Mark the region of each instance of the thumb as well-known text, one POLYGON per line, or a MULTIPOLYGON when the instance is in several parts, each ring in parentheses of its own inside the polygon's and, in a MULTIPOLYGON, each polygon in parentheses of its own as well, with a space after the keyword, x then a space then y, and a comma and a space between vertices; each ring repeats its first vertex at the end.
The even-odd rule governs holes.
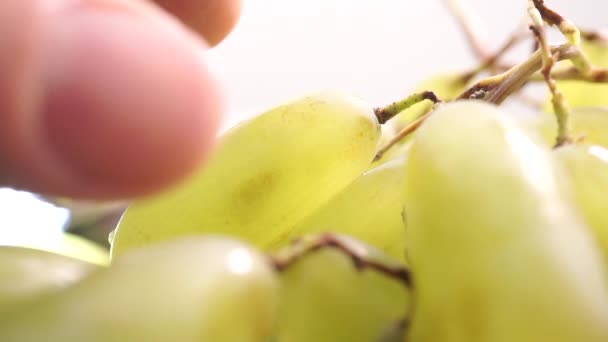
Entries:
POLYGON ((121 198, 145 194, 170 184, 185 176, 204 161, 212 146, 223 107, 218 86, 204 59, 205 44, 175 21, 148 2, 108 0, 59 0, 51 2, 40 0, 3 0, 0 6, 0 184, 51 195, 102 199, 121 198))

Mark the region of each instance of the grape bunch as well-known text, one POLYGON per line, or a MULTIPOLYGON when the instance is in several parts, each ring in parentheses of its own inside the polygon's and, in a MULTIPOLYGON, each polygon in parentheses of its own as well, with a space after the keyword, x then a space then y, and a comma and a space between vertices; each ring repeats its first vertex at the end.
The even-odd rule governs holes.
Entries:
POLYGON ((483 59, 480 68, 460 74, 446 72, 430 78, 411 97, 376 109, 357 96, 336 91, 321 91, 283 104, 242 122, 222 135, 210 160, 187 180, 159 194, 132 202, 111 235, 108 262, 22 247, 0 247, 0 341, 196 341, 241 342, 608 342, 608 200, 608 107, 607 40, 580 33, 569 21, 555 23, 560 16, 535 0, 530 6, 533 33, 539 47, 529 60, 501 71, 497 55, 483 59), (521 93, 525 82, 547 82, 549 93, 532 118, 521 117, 501 104, 521 93), (570 42, 550 47, 544 35, 545 24, 558 26, 570 42), (485 71, 492 76, 477 79, 485 71))

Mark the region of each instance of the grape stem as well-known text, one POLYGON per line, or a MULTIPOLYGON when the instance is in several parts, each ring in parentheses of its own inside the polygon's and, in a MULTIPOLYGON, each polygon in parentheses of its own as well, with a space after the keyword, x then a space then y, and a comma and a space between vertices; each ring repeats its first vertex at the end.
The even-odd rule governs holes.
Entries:
POLYGON ((374 158, 374 162, 382 158, 383 155, 389 150, 403 139, 416 130, 428 117, 433 112, 434 108, 433 108, 410 123, 405 127, 401 130, 388 142, 378 150, 374 158))
POLYGON ((404 99, 390 104, 384 107, 378 108, 374 110, 376 116, 380 124, 384 124, 385 123, 400 113, 416 104, 426 100, 429 100, 435 104, 436 104, 442 101, 431 91, 424 91, 422 92, 413 94, 404 99))
MULTIPOLYGON (((367 269, 371 269, 376 271, 398 281, 409 290, 413 288, 411 272, 406 266, 392 266, 370 259, 365 251, 362 252, 350 247, 333 234, 328 233, 316 237, 311 241, 305 243, 300 239, 296 239, 291 249, 287 250, 288 254, 276 255, 270 257, 271 263, 278 272, 283 272, 303 258, 316 252, 330 248, 337 250, 350 258, 355 268, 360 271, 367 269)), ((410 308, 406 317, 399 319, 379 341, 392 341, 396 336, 402 337, 410 325, 410 318, 413 308, 410 308)))
MULTIPOLYGON (((540 48, 525 61, 498 75, 486 78, 479 81, 459 95, 455 100, 466 99, 476 99, 495 104, 500 104, 511 95, 519 90, 530 78, 534 74, 542 68, 543 64, 543 58, 540 48)), ((433 109, 419 117, 399 132, 385 145, 377 151, 374 161, 378 160, 391 148, 418 128, 442 101, 436 101, 433 109)), ((383 109, 376 109, 376 114, 382 122, 386 122, 400 112, 396 109, 402 109, 401 111, 421 101, 416 102, 412 102, 412 98, 419 99, 422 92, 411 96, 402 101, 397 102, 383 108, 388 112, 391 112, 392 116, 388 114, 378 114, 383 109)), ((580 49, 569 44, 563 44, 555 46, 548 46, 556 61, 569 59, 580 54, 580 49)))
MULTIPOLYGON (((572 45, 577 46, 580 44, 580 38, 581 34, 577 27, 570 21, 551 9, 545 6, 544 0, 531 0, 532 4, 531 8, 535 8, 539 15, 545 22, 551 26, 556 26, 568 40, 572 45)), ((536 23, 535 22, 535 26, 542 26, 542 24, 536 23)))
MULTIPOLYGON (((331 234, 323 234, 317 238, 314 242, 302 249, 294 248, 291 253, 281 257, 277 256, 270 257, 272 264, 277 271, 283 272, 291 266, 306 256, 324 249, 331 248, 335 249, 339 251, 350 258, 354 266, 357 270, 372 269, 381 273, 389 277, 397 280, 404 285, 407 289, 412 289, 412 281, 411 274, 408 268, 401 266, 392 266, 383 264, 377 261, 368 259, 366 255, 352 249, 347 245, 331 234)), ((294 241, 297 245, 298 240, 294 241)))
MULTIPOLYGON (((538 1, 534 1, 532 6, 528 10, 533 23, 530 27, 539 45, 542 59, 542 73, 546 83, 552 95, 552 103, 558 126, 558 132, 555 147, 559 147, 572 141, 571 134, 572 136, 570 121, 570 110, 566 100, 562 93, 558 90, 556 81, 551 78, 551 72, 555 64, 555 56, 552 54, 546 39, 546 34, 541 13, 538 7, 538 1)), ((552 15, 556 15, 553 11, 548 13, 552 15)), ((558 16, 562 21, 562 18, 558 16)))
MULTIPOLYGON (((501 74, 483 79, 470 87, 457 97, 457 99, 477 99, 496 104, 501 104, 505 99, 518 90, 528 81, 531 76, 542 68, 542 52, 537 49, 527 60, 520 64, 515 66, 501 74)), ((580 50, 569 44, 560 44, 562 45, 549 46, 551 53, 556 56, 556 61, 566 60, 580 54, 580 50)))
MULTIPOLYGON (((583 74, 577 67, 570 67, 562 70, 556 70, 551 73, 551 78, 555 80, 583 81, 590 83, 608 83, 608 68, 593 68, 588 75, 583 74)), ((544 76, 541 74, 534 74, 530 79, 530 81, 544 81, 544 76)))
MULTIPOLYGON (((538 50, 524 62, 512 68, 501 74, 487 78, 481 80, 463 92, 456 100, 461 99, 477 99, 496 104, 500 104, 512 94, 519 90, 528 79, 542 67, 542 60, 541 51, 538 50)), ((418 118, 405 127, 399 132, 387 143, 377 151, 374 161, 378 160, 390 149, 418 128, 442 101, 436 101, 433 109, 418 118)), ((402 101, 397 102, 385 107, 386 111, 394 113, 399 109, 397 113, 421 101, 419 95, 424 93, 419 93, 411 96, 402 101), (418 99, 418 102, 412 102, 412 99, 418 99)), ((555 54, 558 60, 567 59, 581 52, 577 48, 567 44, 551 47, 551 52, 555 54)), ((383 109, 376 109, 376 115, 380 118, 390 117, 382 122, 385 122, 396 115, 378 114, 383 109)))
POLYGON ((487 39, 481 37, 485 35, 486 30, 481 20, 469 4, 459 0, 444 0, 444 3, 457 20, 474 54, 481 62, 476 68, 468 72, 463 75, 462 82, 466 83, 485 70, 495 67, 504 69, 504 66, 497 65, 498 60, 518 43, 528 37, 528 32, 521 29, 517 30, 512 34, 508 38, 498 50, 493 53, 489 53, 487 39))
MULTIPOLYGON (((527 37, 528 31, 518 30, 509 36, 509 37, 498 50, 493 53, 486 56, 476 68, 463 74, 462 78, 457 82, 467 83, 472 79, 485 70, 495 67, 499 59, 518 43, 527 37)), ((435 108, 417 118, 402 129, 388 142, 378 150, 373 161, 381 159, 384 154, 419 127, 435 108)), ((380 121, 384 123, 397 114, 395 110, 388 110, 389 114, 378 113, 382 109, 377 109, 376 114, 380 121)), ((410 98, 416 99, 420 94, 415 94, 402 102, 407 103, 410 98)), ((438 100, 434 93, 434 99, 431 99, 436 105, 442 102, 438 100)), ((395 106, 393 104, 386 107, 395 106)))
POLYGON ((470 4, 462 2, 464 0, 443 0, 444 3, 457 20, 463 31, 470 47, 478 58, 483 60, 487 59, 491 56, 487 47, 487 39, 484 38, 486 30, 479 17, 471 8, 470 4))
POLYGON ((478 75, 485 70, 490 69, 496 67, 500 68, 505 66, 497 66, 498 60, 506 54, 510 50, 519 43, 528 37, 528 32, 523 30, 517 30, 512 34, 508 38, 499 49, 492 54, 483 59, 479 65, 474 69, 464 74, 462 78, 462 83, 467 83, 478 75))
MULTIPOLYGON (((562 93, 558 91, 555 80, 572 79, 597 83, 608 83, 608 69, 594 67, 579 46, 581 39, 605 44, 608 40, 603 34, 593 31, 581 31, 570 21, 544 5, 544 0, 530 0, 528 13, 535 23, 529 27, 535 35, 535 50, 525 61, 510 68, 497 64, 498 59, 526 36, 516 31, 504 44, 501 48, 491 55, 480 51, 485 51, 474 31, 471 23, 472 13, 467 12, 462 2, 455 0, 445 0, 460 22, 468 36, 470 43, 482 61, 477 68, 463 75, 463 80, 470 80, 486 69, 492 68, 504 71, 500 74, 482 79, 468 88, 454 100, 475 99, 499 105, 510 96, 518 91, 529 81, 545 81, 551 90, 553 106, 558 122, 559 131, 556 147, 570 141, 569 109, 562 93), (546 40, 544 30, 544 22, 558 28, 567 39, 568 43, 557 45, 549 45, 546 40), (561 60, 570 60, 574 66, 565 70, 553 71, 553 66, 561 60)), ((415 94, 405 99, 375 111, 380 122, 384 123, 411 106, 428 98, 421 97, 421 94, 435 94, 428 92, 415 94)), ((377 152, 374 161, 380 159, 388 150, 417 129, 442 101, 436 100, 434 108, 410 123, 377 152)))
MULTIPOLYGON (((583 65, 583 68, 587 68, 587 72, 582 72, 580 67, 581 61, 584 65, 588 58, 583 57, 573 66, 558 70, 554 69, 552 72, 551 77, 555 80, 582 81, 590 83, 608 83, 608 68, 596 67, 591 65, 588 67, 583 65)), ((581 30, 581 39, 589 42, 593 44, 599 44, 603 46, 608 46, 608 38, 604 33, 597 31, 585 30, 581 30)), ((529 81, 536 82, 541 81, 544 83, 545 79, 542 73, 536 73, 530 77, 529 81)), ((513 67, 511 66, 496 66, 500 69, 504 71, 513 67)), ((583 55, 583 51, 579 51, 579 54, 583 55)), ((571 58, 576 59, 576 55, 571 58)))
POLYGON ((599 31, 579 29, 580 30, 581 38, 586 41, 591 42, 603 44, 607 44, 608 42, 608 35, 607 37, 605 33, 599 31))

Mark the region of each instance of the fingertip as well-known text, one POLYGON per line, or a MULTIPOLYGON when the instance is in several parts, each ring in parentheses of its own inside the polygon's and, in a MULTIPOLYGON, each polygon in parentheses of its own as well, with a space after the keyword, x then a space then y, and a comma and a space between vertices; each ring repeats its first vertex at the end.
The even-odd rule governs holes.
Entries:
POLYGON ((103 1, 59 1, 48 7, 44 1, 0 3, 0 51, 0 64, 4 71, 0 78, 0 185, 56 196, 90 199, 122 199, 149 194, 181 180, 203 164, 211 151, 224 107, 222 93, 217 77, 204 58, 206 48, 203 42, 174 20, 142 2, 103 1))
POLYGON ((42 133, 65 175, 73 175, 72 179, 64 179, 51 190, 66 192, 75 197, 128 197, 146 194, 171 184, 186 176, 205 160, 213 144, 223 106, 221 94, 213 75, 201 57, 201 48, 188 39, 147 19, 112 11, 105 12, 81 10, 62 22, 50 37, 49 49, 53 50, 47 62, 46 89, 41 125, 42 133))

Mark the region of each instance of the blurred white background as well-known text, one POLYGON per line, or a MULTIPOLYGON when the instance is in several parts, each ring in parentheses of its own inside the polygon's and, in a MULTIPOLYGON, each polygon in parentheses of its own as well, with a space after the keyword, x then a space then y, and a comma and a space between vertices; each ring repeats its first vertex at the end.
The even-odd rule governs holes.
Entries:
MULTIPOLYGON (((416 1, 408 0, 245 0, 241 20, 231 35, 209 53, 227 89, 230 112, 224 123, 225 127, 246 116, 295 97, 321 89, 336 88, 354 93, 366 99, 373 105, 382 105, 408 94, 421 80, 435 73, 447 70, 463 70, 476 65, 476 61, 456 21, 446 9, 441 0, 416 1)), ((0 243, 20 243, 25 240, 46 239, 59 232, 68 216, 64 210, 40 203, 33 196, 2 189, 0 198, 0 243)), ((482 19, 490 47, 495 48, 520 24, 526 13, 527 1, 467 0, 482 19)), ((582 27, 608 27, 608 2, 596 0, 547 0, 546 4, 562 13, 582 27)), ((526 46, 519 50, 520 55, 529 51, 530 47, 526 46)))

